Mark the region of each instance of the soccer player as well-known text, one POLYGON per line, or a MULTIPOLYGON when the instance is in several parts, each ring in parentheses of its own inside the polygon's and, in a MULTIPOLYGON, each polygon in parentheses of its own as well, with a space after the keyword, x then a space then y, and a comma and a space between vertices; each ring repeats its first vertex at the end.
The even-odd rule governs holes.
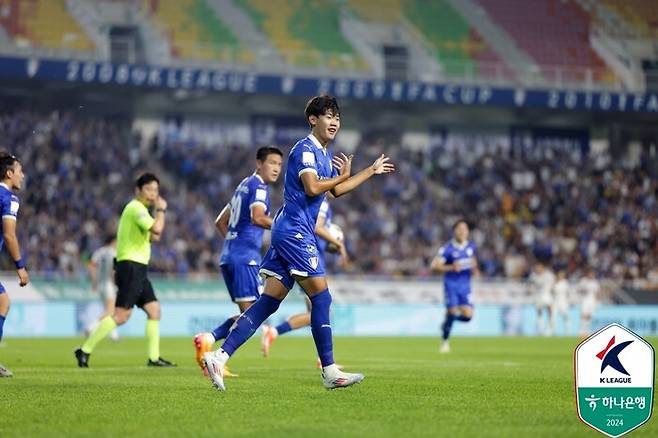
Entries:
MULTIPOLYGON (((96 250, 93 254, 87 268, 90 276, 92 291, 99 294, 104 308, 104 312, 99 319, 89 326, 88 332, 93 332, 102 319, 106 317, 114 314, 116 295, 116 286, 114 280, 114 260, 116 257, 116 236, 108 236, 104 245, 96 250)), ((118 332, 115 328, 110 334, 111 340, 119 340, 118 332)))
POLYGON ((350 192, 373 176, 394 171, 394 166, 384 154, 378 157, 373 164, 351 177, 352 156, 333 157, 327 147, 336 135, 340 127, 340 112, 336 99, 329 96, 316 96, 309 101, 305 110, 306 119, 311 127, 311 133, 296 143, 290 152, 286 169, 284 189, 284 203, 275 216, 272 227, 272 240, 271 245, 261 265, 260 273, 266 277, 264 292, 257 301, 239 317, 219 350, 203 354, 210 378, 217 389, 224 391, 223 369, 230 356, 253 335, 259 326, 277 309, 296 281, 300 285, 312 302, 311 321, 312 332, 317 351, 322 363, 322 378, 324 387, 329 389, 350 386, 363 380, 364 375, 347 373, 338 370, 334 362, 330 310, 331 298, 326 281, 323 262, 318 253, 315 230, 320 205, 329 191, 335 198, 350 192))
POLYGON ((472 276, 479 274, 476 253, 476 247, 474 242, 468 240, 470 231, 468 223, 461 218, 453 226, 453 239, 441 248, 432 262, 431 269, 436 272, 444 274, 444 288, 446 312, 444 321, 442 325, 442 342, 440 348, 440 353, 450 353, 449 339, 454 321, 469 322, 473 316, 473 307, 470 297, 472 276))
POLYGON ((101 340, 117 327, 128 322, 135 304, 147 314, 146 333, 148 352, 147 367, 171 367, 176 365, 160 357, 160 338, 159 334, 160 306, 151 283, 147 275, 147 271, 151 253, 151 242, 160 240, 164 228, 167 203, 159 194, 159 180, 153 173, 143 173, 136 181, 135 198, 126 205, 120 217, 117 234, 117 253, 115 269, 115 278, 118 291, 113 315, 103 318, 97 328, 89 336, 84 344, 74 352, 79 366, 87 369, 90 355, 101 340), (155 218, 149 212, 148 207, 155 207, 155 218))
MULTIPOLYGON (((16 225, 19 206, 19 199, 13 192, 22 189, 24 177, 21 163, 15 156, 3 151, 0 155, 0 173, 2 180, 0 184, 0 208, 2 216, 2 226, 3 232, 0 238, 0 251, 5 245, 10 256, 14 262, 19 280, 19 284, 22 288, 29 283, 29 276, 22 258, 19 244, 16 234, 16 225)), ((10 301, 4 285, 0 284, 0 343, 2 340, 3 328, 10 306, 10 301)), ((0 378, 13 376, 12 372, 0 364, 0 378)))
POLYGON ((597 279, 595 270, 589 269, 587 272, 586 277, 581 279, 578 285, 578 287, 583 295, 581 306, 581 313, 580 336, 587 336, 591 329, 592 318, 598 302, 598 295, 600 292, 600 285, 597 279))
POLYGON ((553 308, 554 304, 553 289, 555 282, 555 275, 543 262, 539 261, 535 263, 529 279, 530 283, 531 292, 534 296, 537 315, 537 333, 544 336, 552 335, 554 327, 553 308))
MULTIPOLYGON (((331 243, 341 257, 341 260, 344 266, 348 263, 348 258, 344 243, 332 235, 329 231, 333 214, 329 202, 325 199, 321 205, 318 215, 315 230, 317 238, 317 244, 318 254, 323 258, 331 243)), ((264 357, 267 357, 271 346, 275 339, 279 336, 297 329, 309 326, 311 323, 311 301, 304 295, 307 312, 291 316, 284 322, 275 327, 264 324, 261 339, 261 345, 264 357)), ((322 365, 318 358, 318 366, 322 365)))
MULTIPOLYGON (((249 308, 260 296, 261 282, 258 271, 261 260, 261 252, 264 230, 272 227, 272 219, 269 215, 270 201, 268 185, 276 182, 281 172, 283 154, 279 149, 272 147, 261 147, 256 154, 256 169, 253 174, 243 179, 237 187, 229 203, 218 215, 215 224, 221 234, 225 239, 220 262, 221 270, 231 299, 239 307, 239 314, 229 318, 211 332, 215 342, 226 337, 239 315, 249 308)), ((210 350, 212 346, 203 341, 207 334, 203 333, 195 336, 194 340, 197 362, 204 372, 203 354, 210 350)))
POLYGON ((564 334, 569 335, 570 328, 569 307, 569 290, 570 286, 566 277, 566 273, 564 269, 557 270, 555 285, 553 287, 553 294, 555 301, 555 306, 553 314, 555 319, 562 317, 564 325, 564 334))

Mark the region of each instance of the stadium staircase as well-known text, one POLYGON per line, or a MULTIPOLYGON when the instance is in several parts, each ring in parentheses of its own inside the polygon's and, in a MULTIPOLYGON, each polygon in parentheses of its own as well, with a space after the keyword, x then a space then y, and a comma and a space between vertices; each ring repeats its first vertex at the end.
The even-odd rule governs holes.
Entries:
POLYGON ((467 21, 471 28, 470 33, 476 33, 482 36, 490 48, 483 50, 476 54, 478 60, 498 62, 502 65, 494 70, 481 70, 482 75, 486 77, 501 74, 505 77, 515 78, 517 82, 523 85, 530 85, 531 81, 542 80, 541 76, 537 77, 538 67, 529 55, 519 48, 514 39, 495 23, 489 15, 476 3, 472 0, 445 0, 445 3, 450 5, 454 11, 459 13, 463 20, 467 21))
POLYGON ((411 61, 408 74, 411 78, 428 81, 435 81, 443 76, 441 67, 433 53, 432 49, 419 33, 402 15, 401 2, 396 0, 385 0, 382 6, 372 0, 353 0, 348 3, 341 13, 341 29, 344 35, 369 64, 376 77, 382 78, 385 76, 382 47, 386 45, 407 47, 411 61))
POLYGON ((214 11, 216 16, 223 21, 230 30, 239 40, 243 47, 249 47, 256 55, 258 64, 275 70, 279 70, 283 68, 283 61, 276 51, 269 39, 264 36, 256 27, 251 19, 242 8, 236 5, 234 1, 230 0, 208 0, 208 4, 214 11))
MULTIPOLYGON (((66 0, 66 5, 67 9, 71 15, 78 23, 85 33, 94 43, 97 52, 100 58, 105 60, 110 59, 110 41, 106 27, 105 22, 102 18, 101 12, 102 8, 96 3, 90 2, 83 0, 66 0)), ((103 7, 115 7, 112 3, 103 7)))
POLYGON ((645 39, 650 39, 654 40, 658 39, 658 2, 650 0, 624 0, 623 2, 610 0, 602 0, 601 4, 615 13, 621 16, 630 28, 635 30, 638 37, 645 39))

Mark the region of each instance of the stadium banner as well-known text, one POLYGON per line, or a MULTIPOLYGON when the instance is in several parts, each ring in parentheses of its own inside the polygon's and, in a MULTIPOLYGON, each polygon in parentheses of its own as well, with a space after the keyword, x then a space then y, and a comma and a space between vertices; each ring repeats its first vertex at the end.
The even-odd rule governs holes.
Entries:
POLYGON ((584 91, 553 89, 532 89, 493 87, 485 85, 460 85, 399 81, 338 78, 316 78, 262 74, 215 69, 179 68, 148 65, 118 64, 107 62, 50 59, 42 58, 0 57, 0 78, 57 81, 80 84, 108 85, 195 90, 257 94, 311 96, 321 93, 328 93, 343 98, 384 100, 399 102, 421 102, 440 105, 524 107, 566 110, 640 112, 658 112, 658 93, 622 93, 606 91, 584 91))
MULTIPOLYGON (((394 304, 363 304, 352 303, 332 305, 332 327, 337 336, 439 336, 439 326, 443 319, 444 309, 441 305, 404 303, 394 304)), ((101 303, 85 301, 61 301, 40 303, 26 302, 14 303, 4 329, 6 337, 73 336, 81 334, 87 326, 102 314, 101 303)), ((466 324, 454 324, 454 336, 537 336, 536 311, 533 305, 526 304, 510 305, 484 304, 476 306, 473 320, 466 324)), ((207 331, 236 313, 235 304, 225 301, 198 301, 194 302, 162 301, 162 311, 161 332, 163 336, 189 336, 202 331, 207 331)), ((602 305, 595 311, 590 333, 613 322, 622 324, 643 336, 658 336, 658 306, 602 305)), ((278 312, 270 319, 270 323, 277 324, 284 321, 288 316, 305 311, 305 303, 297 296, 285 301, 278 312)), ((136 310, 132 319, 118 330, 122 336, 144 336, 145 314, 136 310)), ((570 327, 564 327, 560 320, 556 327, 556 335, 576 336, 579 330, 580 310, 573 305, 569 311, 570 327)), ((292 332, 290 336, 309 335, 310 331, 306 328, 292 332)))

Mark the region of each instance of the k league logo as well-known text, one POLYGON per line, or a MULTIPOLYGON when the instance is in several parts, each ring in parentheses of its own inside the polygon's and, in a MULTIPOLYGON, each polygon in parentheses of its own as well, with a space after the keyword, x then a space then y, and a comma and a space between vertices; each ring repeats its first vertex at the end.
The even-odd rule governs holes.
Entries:
POLYGON ((651 415, 653 406, 655 355, 653 347, 637 334, 616 323, 603 328, 579 344, 575 352, 574 361, 577 410, 580 418, 583 422, 598 431, 611 437, 617 437, 627 433, 647 422, 651 415))

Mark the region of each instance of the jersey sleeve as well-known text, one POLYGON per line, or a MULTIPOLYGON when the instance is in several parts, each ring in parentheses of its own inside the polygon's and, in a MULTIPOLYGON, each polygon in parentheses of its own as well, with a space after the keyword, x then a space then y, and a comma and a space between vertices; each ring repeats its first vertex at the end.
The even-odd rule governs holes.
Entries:
POLYGON ((307 173, 311 173, 318 174, 318 170, 314 152, 311 147, 305 144, 300 144, 295 150, 293 157, 293 163, 295 166, 295 170, 300 178, 302 174, 307 173))
POLYGON ((437 253, 437 257, 443 262, 441 263, 447 264, 451 263, 451 260, 449 260, 449 256, 448 245, 444 245, 439 249, 437 253))
POLYGON ((134 220, 138 227, 144 231, 149 231, 155 222, 155 219, 149 214, 148 210, 145 206, 140 203, 136 209, 135 207, 134 214, 134 220))
POLYGON ((254 183, 249 186, 248 200, 248 204, 250 209, 257 205, 260 205, 264 207, 267 212, 270 204, 269 195, 269 190, 265 184, 254 183))
POLYGON ((10 197, 6 198, 2 201, 2 219, 9 219, 16 220, 19 208, 19 200, 15 195, 10 197))
POLYGON ((318 217, 322 217, 326 219, 329 208, 329 204, 325 199, 322 203, 319 210, 318 217))

